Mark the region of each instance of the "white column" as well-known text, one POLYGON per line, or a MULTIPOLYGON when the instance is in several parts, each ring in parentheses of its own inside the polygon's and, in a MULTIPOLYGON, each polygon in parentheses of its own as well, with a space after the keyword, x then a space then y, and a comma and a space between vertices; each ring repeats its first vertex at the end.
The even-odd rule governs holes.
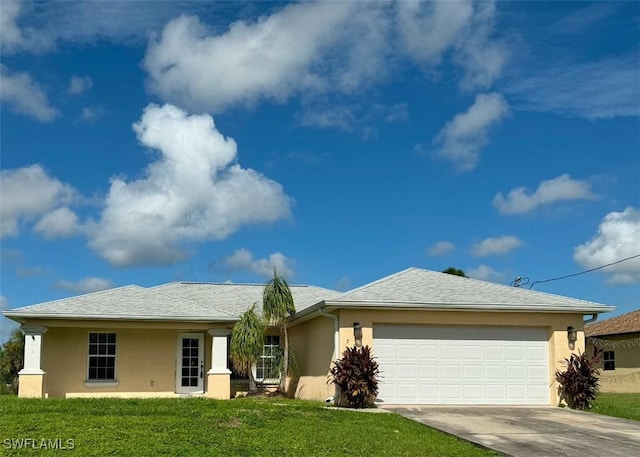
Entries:
POLYGON ((45 374, 45 373, 41 368, 41 359, 42 335, 47 332, 47 327, 37 327, 23 326, 22 329, 25 335, 24 362, 24 368, 19 373, 20 375, 45 374))
POLYGON ((212 336, 212 353, 211 368, 208 372, 208 374, 230 374, 231 372, 228 368, 227 345, 227 340, 231 330, 223 329, 211 329, 207 332, 212 336))

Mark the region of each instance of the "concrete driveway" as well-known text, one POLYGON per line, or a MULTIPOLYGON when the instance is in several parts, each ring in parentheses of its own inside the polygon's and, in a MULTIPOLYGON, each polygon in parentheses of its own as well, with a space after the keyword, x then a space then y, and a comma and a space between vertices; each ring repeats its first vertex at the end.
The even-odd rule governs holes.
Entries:
POLYGON ((520 457, 563 456, 591 457, 595 456, 618 457, 640 456, 640 422, 621 419, 556 407, 435 406, 401 406, 385 405, 383 408, 466 440, 508 455, 520 457))

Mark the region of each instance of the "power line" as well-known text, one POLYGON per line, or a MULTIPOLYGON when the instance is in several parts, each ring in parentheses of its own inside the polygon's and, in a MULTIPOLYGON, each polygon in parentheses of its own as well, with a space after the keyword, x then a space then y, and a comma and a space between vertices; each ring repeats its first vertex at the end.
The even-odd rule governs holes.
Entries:
POLYGON ((636 258, 640 257, 640 253, 635 255, 634 255, 614 262, 594 268, 576 273, 555 278, 537 281, 532 282, 529 288, 529 291, 536 283, 544 283, 558 280, 576 276, 580 275, 594 271, 630 260, 636 258))

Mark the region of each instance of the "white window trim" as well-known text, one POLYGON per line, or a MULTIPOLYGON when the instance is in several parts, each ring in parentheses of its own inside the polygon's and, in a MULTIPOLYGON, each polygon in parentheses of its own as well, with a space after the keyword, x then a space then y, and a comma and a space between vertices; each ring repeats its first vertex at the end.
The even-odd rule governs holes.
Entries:
POLYGON ((118 373, 118 339, 118 332, 114 331, 106 331, 103 330, 99 331, 89 331, 87 335, 87 352, 86 379, 84 383, 85 387, 116 387, 119 383, 117 375, 118 373), (116 335, 116 352, 114 355, 114 379, 89 379, 90 361, 91 354, 89 354, 90 336, 93 333, 99 334, 101 333, 110 334, 112 333, 116 335))
POLYGON ((90 388, 111 388, 116 387, 119 385, 119 381, 104 381, 97 380, 93 381, 86 381, 83 383, 85 387, 90 388))
MULTIPOLYGON (((276 378, 257 378, 257 364, 253 364, 252 368, 252 372, 255 382, 265 385, 280 385, 280 375, 276 378)), ((280 339, 280 335, 265 335, 265 339, 267 336, 272 337, 278 337, 278 347, 282 347, 280 345, 281 340, 280 339)), ((263 350, 266 345, 263 343, 263 350)), ((264 356, 260 356, 261 360, 264 356)), ((272 344, 268 346, 273 346, 272 344)))

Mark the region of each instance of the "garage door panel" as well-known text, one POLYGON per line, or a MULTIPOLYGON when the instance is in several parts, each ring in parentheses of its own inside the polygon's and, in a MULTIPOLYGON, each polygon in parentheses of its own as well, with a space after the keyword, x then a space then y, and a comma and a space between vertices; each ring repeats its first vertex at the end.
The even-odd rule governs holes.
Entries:
POLYGON ((431 343, 418 343, 418 348, 419 358, 422 360, 438 360, 438 345, 431 343))
POLYGON ((419 365, 419 379, 438 379, 438 364, 430 362, 431 363, 423 363, 419 365))
POLYGON ((442 365, 440 368, 440 378, 444 380, 459 380, 462 374, 460 365, 442 365))
POLYGON ((478 364, 479 365, 467 365, 463 366, 462 370, 463 372, 463 376, 465 380, 483 380, 483 371, 482 366, 478 364))
POLYGON ((505 361, 509 362, 510 361, 516 361, 520 362, 525 360, 525 353, 524 348, 520 345, 511 344, 507 344, 505 348, 505 361))
POLYGON ((549 404, 549 392, 548 335, 544 328, 523 328, 409 325, 405 326, 374 326, 374 354, 380 365, 382 376, 379 391, 379 400, 389 403, 410 404, 549 404))
POLYGON ((504 360, 504 349, 501 345, 491 343, 483 345, 483 357, 485 361, 500 361, 504 360))
POLYGON ((462 357, 463 361, 467 361, 472 362, 482 359, 482 347, 476 343, 472 344, 467 343, 463 345, 462 350, 462 357))
POLYGON ((412 364, 399 363, 396 367, 396 378, 401 381, 406 379, 414 381, 418 378, 418 373, 419 369, 418 365, 414 363, 412 364))
POLYGON ((504 379, 505 375, 504 370, 504 366, 502 365, 485 364, 483 367, 484 375, 484 379, 491 380, 499 380, 504 379))
POLYGON ((525 371, 525 366, 507 366, 505 370, 506 375, 506 379, 511 382, 522 381, 526 380, 525 371))

